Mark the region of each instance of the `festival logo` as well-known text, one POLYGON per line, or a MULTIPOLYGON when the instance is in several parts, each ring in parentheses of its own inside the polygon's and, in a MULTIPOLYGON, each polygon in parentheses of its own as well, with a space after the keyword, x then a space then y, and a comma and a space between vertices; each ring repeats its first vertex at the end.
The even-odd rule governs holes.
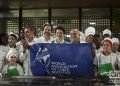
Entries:
POLYGON ((48 68, 50 64, 50 52, 48 48, 44 47, 43 49, 41 48, 40 47, 36 55, 36 60, 42 64, 45 68, 46 73, 50 74, 50 71, 49 73, 48 68))

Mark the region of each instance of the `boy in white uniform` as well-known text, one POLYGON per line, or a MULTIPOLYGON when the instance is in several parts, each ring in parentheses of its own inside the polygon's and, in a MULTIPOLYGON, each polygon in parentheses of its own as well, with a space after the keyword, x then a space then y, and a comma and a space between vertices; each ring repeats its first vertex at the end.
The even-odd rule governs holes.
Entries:
POLYGON ((8 53, 6 57, 6 59, 10 62, 4 66, 2 72, 2 74, 6 77, 17 76, 24 75, 23 70, 23 69, 17 62, 18 58, 18 54, 16 49, 15 48, 11 48, 8 53))
POLYGON ((102 43, 103 43, 102 48, 103 49, 101 53, 100 51, 96 56, 94 62, 95 67, 96 65, 95 70, 95 76, 97 77, 99 75, 103 76, 104 75, 108 75, 109 72, 115 70, 115 68, 117 64, 117 55, 113 54, 111 51, 112 46, 112 42, 110 38, 105 38, 102 43))
POLYGON ((112 38, 112 42, 113 44, 112 49, 112 53, 117 55, 118 59, 117 57, 118 65, 118 69, 120 69, 120 52, 118 52, 119 44, 119 39, 117 38, 112 38))

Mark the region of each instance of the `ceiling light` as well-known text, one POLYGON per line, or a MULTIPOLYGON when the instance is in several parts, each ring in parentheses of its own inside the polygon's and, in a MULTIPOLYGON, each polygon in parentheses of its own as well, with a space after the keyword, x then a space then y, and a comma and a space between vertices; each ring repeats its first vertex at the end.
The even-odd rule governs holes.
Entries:
POLYGON ((91 25, 95 25, 97 23, 93 22, 88 23, 91 25))

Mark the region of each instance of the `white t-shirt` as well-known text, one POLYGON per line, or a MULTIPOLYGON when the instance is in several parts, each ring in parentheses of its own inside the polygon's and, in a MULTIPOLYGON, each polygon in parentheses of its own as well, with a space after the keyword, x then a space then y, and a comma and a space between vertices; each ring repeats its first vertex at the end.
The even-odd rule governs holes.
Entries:
POLYGON ((49 40, 46 40, 44 36, 40 36, 42 37, 39 37, 37 41, 39 41, 40 44, 40 42, 43 43, 52 43, 52 42, 54 39, 51 35, 49 40))
POLYGON ((103 64, 112 63, 113 68, 115 69, 115 65, 117 62, 117 55, 112 53, 111 53, 107 56, 106 56, 102 53, 98 53, 95 58, 94 60, 94 64, 98 66, 100 65, 98 64, 103 64))

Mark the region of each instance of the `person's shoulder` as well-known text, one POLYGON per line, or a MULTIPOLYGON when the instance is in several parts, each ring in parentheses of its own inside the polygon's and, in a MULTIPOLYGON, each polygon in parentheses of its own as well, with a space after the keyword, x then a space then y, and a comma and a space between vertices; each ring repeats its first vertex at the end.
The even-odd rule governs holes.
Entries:
POLYGON ((35 42, 40 41, 40 38, 36 38, 35 36, 34 40, 35 42))
POLYGON ((119 55, 116 53, 112 53, 111 51, 111 56, 113 57, 117 57, 119 55))
POLYGON ((120 55, 120 52, 118 50, 117 55, 120 55))
POLYGON ((117 53, 115 53, 111 52, 111 55, 117 55, 117 53))
POLYGON ((44 43, 44 38, 45 40, 44 36, 39 36, 41 37, 36 38, 36 42, 39 43, 44 43))
POLYGON ((40 40, 44 38, 43 34, 42 36, 38 37, 39 40, 40 38, 40 40))
POLYGON ((4 68, 7 68, 8 66, 8 64, 6 64, 5 63, 4 68))
POLYGON ((35 36, 34 41, 29 45, 32 45, 36 43, 42 43, 42 42, 41 38, 36 38, 35 36))
POLYGON ((7 45, 0 45, 0 49, 9 49, 9 46, 7 45))
POLYGON ((65 41, 64 42, 65 44, 69 44, 71 42, 65 41))
POLYGON ((50 37, 50 41, 54 41, 55 39, 55 37, 51 36, 50 37))
POLYGON ((96 57, 99 57, 103 55, 101 52, 98 52, 96 55, 96 57))
POLYGON ((19 68, 19 67, 23 68, 22 67, 21 65, 17 63, 17 67, 19 68))
POLYGON ((80 41, 80 43, 88 43, 85 41, 80 41))

